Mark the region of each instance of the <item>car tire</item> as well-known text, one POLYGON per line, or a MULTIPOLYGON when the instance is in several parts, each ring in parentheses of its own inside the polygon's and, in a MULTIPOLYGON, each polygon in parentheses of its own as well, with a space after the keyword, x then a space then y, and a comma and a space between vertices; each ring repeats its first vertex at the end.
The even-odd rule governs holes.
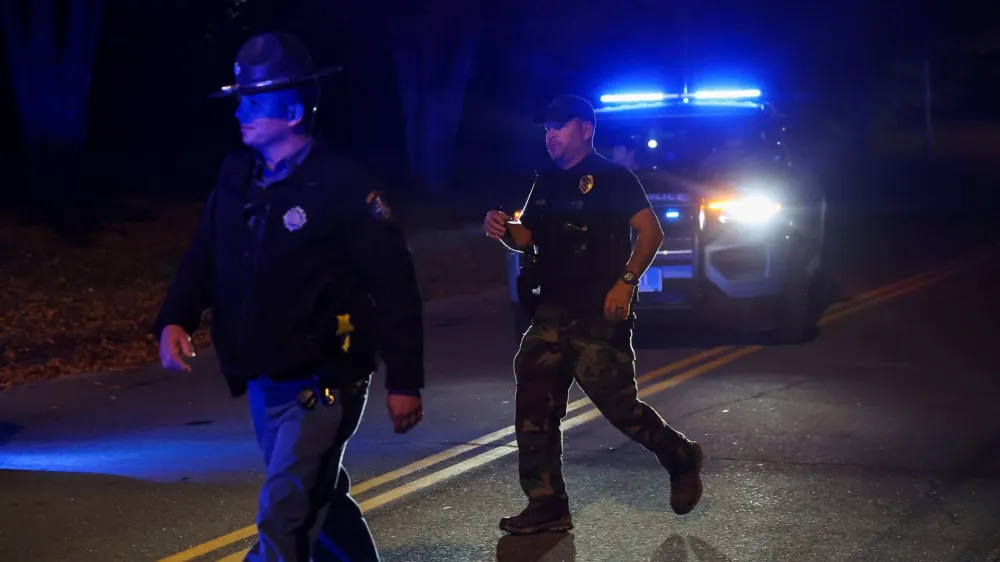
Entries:
POLYGON ((810 324, 809 317, 808 293, 802 287, 793 287, 782 299, 779 305, 778 322, 774 335, 775 343, 784 344, 795 344, 802 343, 808 340, 812 334, 810 329, 815 326, 810 324))
POLYGON ((784 344, 799 344, 808 342, 815 338, 818 333, 818 321, 827 305, 827 280, 825 274, 821 267, 811 277, 807 277, 804 273, 791 280, 788 289, 779 302, 777 314, 777 325, 774 334, 775 343, 784 344))

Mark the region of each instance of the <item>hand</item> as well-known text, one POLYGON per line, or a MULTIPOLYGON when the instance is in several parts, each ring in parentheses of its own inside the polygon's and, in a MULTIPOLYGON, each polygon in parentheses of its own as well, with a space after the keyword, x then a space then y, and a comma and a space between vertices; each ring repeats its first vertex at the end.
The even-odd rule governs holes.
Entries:
POLYGON ((394 426, 395 433, 405 433, 414 427, 421 420, 423 415, 422 408, 422 399, 419 397, 396 394, 389 394, 387 398, 387 405, 390 416, 394 426))
POLYGON ((511 221, 510 217, 501 211, 494 210, 487 213, 484 223, 484 229, 488 237, 498 240, 506 233, 506 222, 511 221))
POLYGON ((604 310, 605 319, 611 322, 618 322, 626 320, 629 316, 631 303, 634 292, 634 287, 625 283, 619 279, 606 295, 604 310))
POLYGON ((160 339, 159 354, 162 366, 168 370, 176 370, 191 371, 191 367, 185 362, 184 358, 194 358, 195 354, 190 336, 185 329, 176 325, 168 325, 162 330, 160 339))

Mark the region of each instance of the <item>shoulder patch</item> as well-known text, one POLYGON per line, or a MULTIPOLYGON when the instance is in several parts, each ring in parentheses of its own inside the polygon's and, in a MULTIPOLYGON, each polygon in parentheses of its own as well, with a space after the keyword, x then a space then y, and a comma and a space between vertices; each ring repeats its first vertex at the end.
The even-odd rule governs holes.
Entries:
POLYGON ((383 221, 389 221, 393 219, 392 211, 386 200, 384 195, 380 190, 375 190, 370 192, 366 198, 366 202, 373 217, 383 221))

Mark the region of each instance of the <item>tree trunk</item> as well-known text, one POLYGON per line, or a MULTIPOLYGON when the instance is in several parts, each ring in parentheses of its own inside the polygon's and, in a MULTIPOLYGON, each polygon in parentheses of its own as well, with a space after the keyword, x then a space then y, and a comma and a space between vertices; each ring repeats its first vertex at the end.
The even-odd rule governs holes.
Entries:
POLYGON ((414 26, 418 25, 419 9, 413 1, 404 8, 400 6, 394 9, 390 2, 389 12, 389 35, 404 118, 404 143, 406 151, 406 174, 413 188, 422 190, 423 170, 421 164, 421 154, 419 150, 422 137, 423 118, 422 113, 423 80, 421 47, 418 34, 414 32, 414 26))
POLYGON ((93 65, 102 14, 102 0, 69 0, 61 4, 51 0, 10 0, 2 3, 2 20, 7 52, 25 152, 23 184, 30 210, 44 218, 58 217, 63 209, 73 209, 81 199, 82 154, 86 137, 87 113, 93 65))
POLYGON ((392 9, 390 32, 405 121, 408 173, 412 184, 419 189, 426 189, 431 195, 441 195, 448 187, 451 179, 452 155, 462 113, 466 89, 474 71, 482 32, 482 15, 480 2, 467 2, 460 8, 439 0, 408 3, 407 9, 392 9))
POLYGON ((933 148, 934 140, 932 100, 931 69, 931 62, 929 56, 925 56, 922 66, 922 73, 924 121, 924 140, 926 153, 930 154, 933 148))

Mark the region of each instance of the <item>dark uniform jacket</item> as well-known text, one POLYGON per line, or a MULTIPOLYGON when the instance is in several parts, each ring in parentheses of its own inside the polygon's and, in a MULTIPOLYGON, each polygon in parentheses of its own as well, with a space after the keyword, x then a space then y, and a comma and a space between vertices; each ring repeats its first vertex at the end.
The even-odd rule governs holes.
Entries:
POLYGON ((651 207, 641 183, 630 170, 594 152, 574 166, 564 171, 554 165, 539 172, 519 219, 531 231, 538 254, 536 273, 541 289, 538 301, 556 304, 585 317, 602 317, 605 297, 624 272, 632 251, 631 218, 643 209, 651 207))
POLYGON ((205 309, 212 309, 211 333, 216 354, 234 397, 244 394, 247 381, 264 373, 277 380, 306 377, 326 368, 347 381, 367 377, 375 368, 378 354, 385 364, 387 389, 417 393, 424 383, 422 302, 410 253, 401 230, 373 181, 317 139, 302 162, 289 176, 262 189, 252 181, 258 166, 256 152, 238 152, 227 157, 198 225, 194 241, 182 259, 153 329, 158 338, 163 326, 177 324, 193 334, 205 309))

